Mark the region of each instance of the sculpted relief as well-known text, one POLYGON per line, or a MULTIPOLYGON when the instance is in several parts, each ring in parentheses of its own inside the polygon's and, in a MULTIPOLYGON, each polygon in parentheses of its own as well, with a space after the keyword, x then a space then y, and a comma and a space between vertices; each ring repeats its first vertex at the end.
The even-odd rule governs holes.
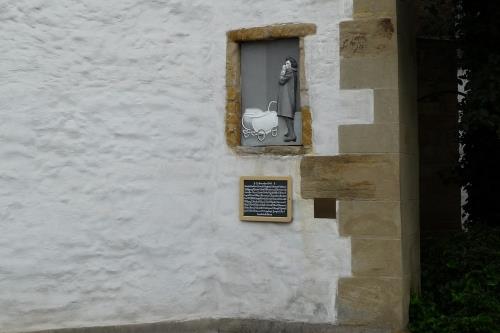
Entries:
POLYGON ((241 48, 242 117, 242 126, 241 145, 246 146, 293 145, 301 145, 301 120, 299 94, 298 65, 298 39, 293 38, 280 40, 242 43, 241 48))

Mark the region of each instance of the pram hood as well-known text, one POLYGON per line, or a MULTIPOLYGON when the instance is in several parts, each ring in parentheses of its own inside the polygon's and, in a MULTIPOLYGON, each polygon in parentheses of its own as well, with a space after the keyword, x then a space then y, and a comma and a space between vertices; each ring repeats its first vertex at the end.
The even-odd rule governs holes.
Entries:
POLYGON ((247 108, 244 113, 244 117, 254 118, 263 117, 267 116, 269 111, 264 111, 258 108, 247 108))

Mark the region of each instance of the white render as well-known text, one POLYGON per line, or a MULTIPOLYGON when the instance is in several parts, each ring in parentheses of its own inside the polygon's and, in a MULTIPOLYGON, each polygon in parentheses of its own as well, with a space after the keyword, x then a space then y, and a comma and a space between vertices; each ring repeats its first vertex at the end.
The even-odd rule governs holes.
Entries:
POLYGON ((313 201, 300 199, 300 156, 238 156, 227 147, 224 136, 226 35, 227 30, 287 22, 316 23, 318 34, 306 37, 306 70, 313 116, 314 153, 329 156, 338 153, 337 126, 344 123, 368 123, 373 120, 371 91, 339 91, 338 23, 351 17, 352 0, 82 0, 2 0, 0 10, 0 331, 7 332, 54 328, 122 324, 211 317, 266 318, 315 322, 336 322, 335 298, 338 277, 350 275, 350 240, 339 237, 335 220, 313 219, 313 201), (294 192, 294 222, 287 225, 239 222, 238 216, 238 182, 241 175, 292 175, 294 192))

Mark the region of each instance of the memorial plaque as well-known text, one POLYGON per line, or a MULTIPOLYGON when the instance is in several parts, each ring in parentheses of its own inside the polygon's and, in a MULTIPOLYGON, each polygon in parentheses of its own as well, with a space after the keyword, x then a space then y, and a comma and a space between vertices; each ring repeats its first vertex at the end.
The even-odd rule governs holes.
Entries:
POLYGON ((292 182, 291 177, 250 176, 245 176, 240 178, 240 220, 245 221, 270 222, 291 222, 292 218, 292 182))

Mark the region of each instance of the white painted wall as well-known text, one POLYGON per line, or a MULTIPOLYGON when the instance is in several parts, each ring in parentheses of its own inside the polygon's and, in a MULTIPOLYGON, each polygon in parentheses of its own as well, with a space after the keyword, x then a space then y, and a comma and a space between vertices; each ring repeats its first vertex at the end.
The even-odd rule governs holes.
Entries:
POLYGON ((286 22, 317 23, 319 33, 306 39, 306 61, 313 118, 315 152, 322 154, 337 154, 337 126, 341 123, 370 122, 372 116, 371 93, 361 91, 339 92, 338 22, 351 16, 351 0, 219 0, 215 1, 197 0, 0 0, 0 332, 63 327, 119 324, 205 317, 252 317, 334 323, 337 277, 350 273, 350 243, 338 236, 336 221, 313 219, 312 201, 300 199, 299 157, 237 156, 226 147, 224 135, 226 30, 286 22), (259 175, 292 175, 294 182, 294 223, 287 225, 244 223, 238 220, 238 176, 259 175))

